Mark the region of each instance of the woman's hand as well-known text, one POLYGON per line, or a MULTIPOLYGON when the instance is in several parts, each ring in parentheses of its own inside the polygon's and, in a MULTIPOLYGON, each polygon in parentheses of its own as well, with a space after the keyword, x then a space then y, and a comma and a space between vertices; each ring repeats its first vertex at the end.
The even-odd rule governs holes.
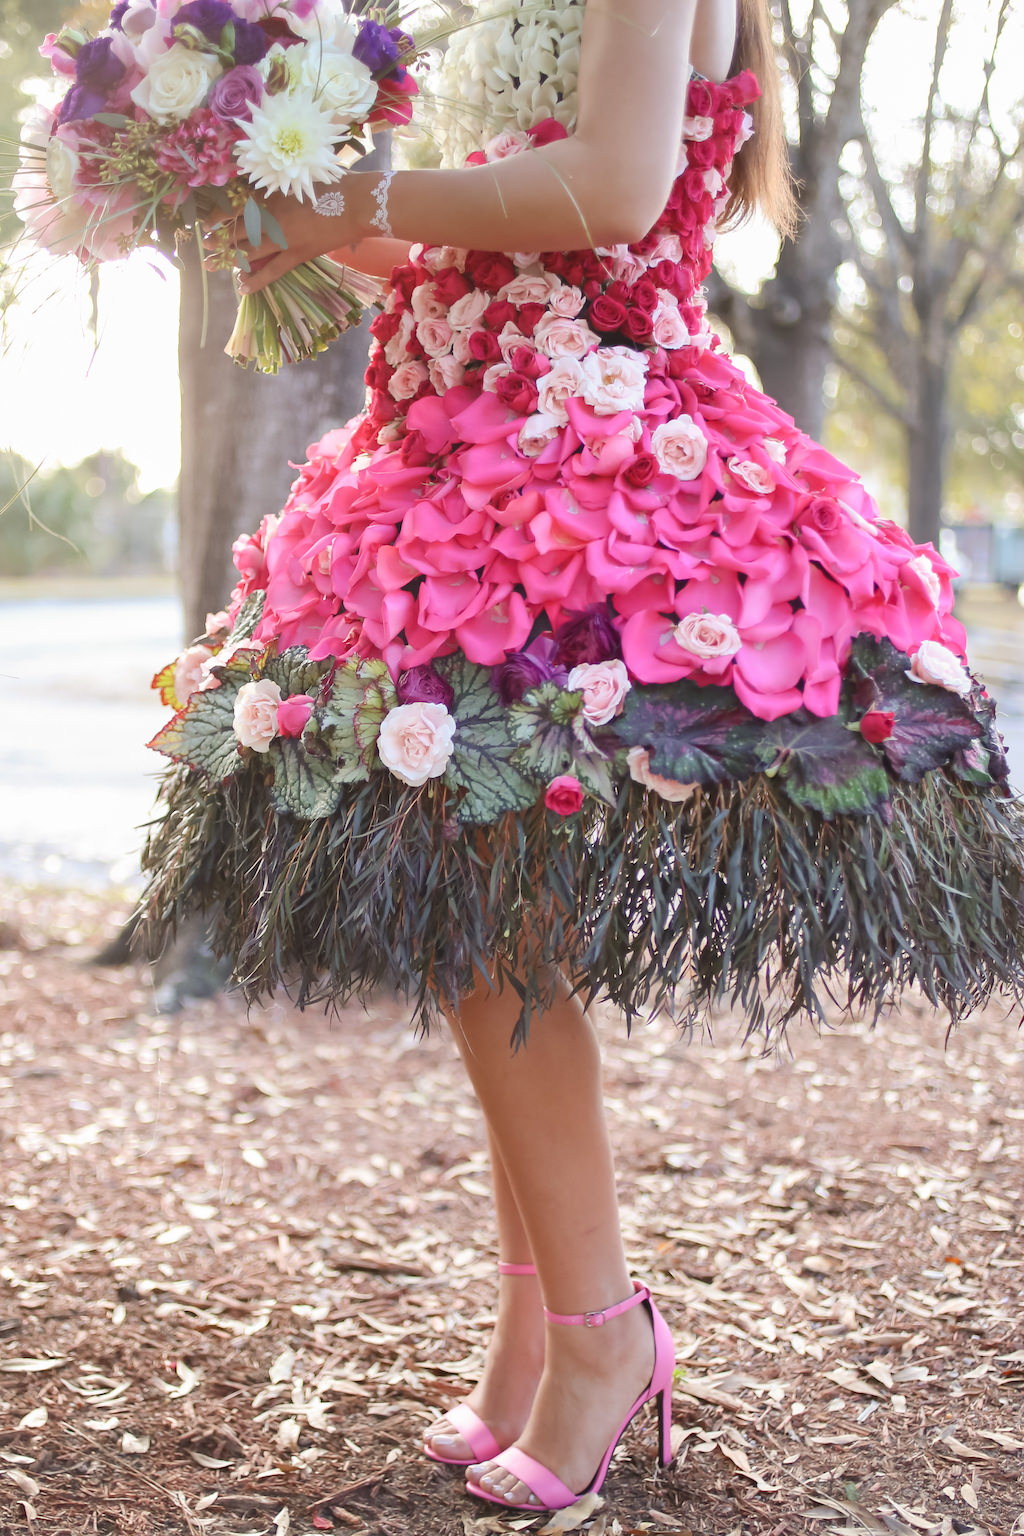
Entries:
MULTIPOLYGON (((346 211, 338 216, 324 216, 316 213, 310 203, 277 192, 266 199, 262 205, 277 223, 287 243, 285 248, 265 233, 259 246, 253 246, 246 238, 239 241, 235 249, 245 258, 250 270, 240 272, 239 285, 243 295, 256 293, 297 266, 351 243, 353 236, 353 224, 346 211)), ((244 230, 243 220, 239 216, 238 229, 244 230)))

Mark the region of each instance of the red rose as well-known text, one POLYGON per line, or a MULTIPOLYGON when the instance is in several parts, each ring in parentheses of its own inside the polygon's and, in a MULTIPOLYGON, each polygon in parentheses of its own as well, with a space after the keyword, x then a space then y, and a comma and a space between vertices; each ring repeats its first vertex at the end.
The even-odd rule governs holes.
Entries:
POLYGON ((482 322, 489 329, 499 334, 507 323, 515 321, 517 312, 515 306, 507 300, 494 300, 485 309, 482 316, 482 322))
POLYGON ((872 711, 865 713, 860 722, 860 730, 863 737, 868 741, 874 744, 881 743, 890 737, 894 732, 895 714, 890 711, 872 711))
POLYGON ((488 163, 486 155, 482 150, 471 152, 466 158, 466 165, 474 165, 472 166, 485 165, 488 163))
POLYGON ((659 301, 657 286, 650 278, 645 276, 639 279, 633 286, 631 290, 631 297, 633 304, 647 314, 653 313, 659 301))
POLYGON ((687 158, 689 166, 703 170, 711 168, 715 161, 716 153, 714 140, 710 138, 702 141, 688 142, 687 147, 687 158))
POLYGON ((494 392, 502 404, 519 415, 526 416, 535 411, 538 401, 538 391, 532 380, 522 375, 513 372, 499 379, 494 392))
POLYGON ((688 95, 688 111, 690 116, 706 116, 711 115, 714 103, 712 93, 709 82, 695 80, 690 83, 688 95))
POLYGON ((695 347, 683 347, 669 352, 668 357, 668 375, 675 380, 686 379, 691 372, 700 354, 695 347))
POLYGON ((651 270, 654 274, 657 285, 669 289, 678 282, 679 273, 676 264, 667 258, 658 262, 651 270))
POLYGON ((476 286, 490 292, 495 292, 515 277, 516 269, 510 258, 501 253, 481 251, 470 251, 466 258, 466 272, 476 286))
POLYGON ((583 805, 583 791, 579 780, 571 775, 560 775, 551 781, 545 793, 545 806, 562 817, 577 813, 583 805))
POLYGON ((568 130, 554 118, 547 118, 528 131, 529 135, 535 146, 540 146, 568 137, 568 130))
POLYGON ((528 302, 519 306, 518 315, 518 325, 523 334, 531 337, 538 322, 547 312, 547 305, 537 302, 528 302))
POLYGON ((389 380, 393 371, 391 366, 381 354, 371 359, 365 375, 366 383, 372 388, 380 390, 386 389, 389 380))
POLYGON ((651 339, 653 332, 652 320, 649 314, 638 308, 630 308, 626 313, 623 329, 630 341, 641 343, 647 342, 651 339))
POLYGON ((370 330, 375 339, 385 345, 398 331, 401 321, 401 317, 398 311, 380 312, 371 323, 370 330))
POLYGON ((818 532, 825 535, 833 534, 842 526, 843 518, 838 504, 829 497, 820 496, 812 498, 801 514, 801 519, 818 532))
POLYGON ((631 299, 631 291, 629 287, 622 279, 612 281, 605 290, 606 296, 610 299, 624 305, 628 304, 631 299))
POLYGON ((519 346, 512 349, 509 355, 510 365, 515 372, 530 380, 537 380, 550 370, 550 360, 543 354, 528 346, 519 346))
POLYGON ((400 457, 403 464, 409 466, 426 466, 431 462, 432 456, 426 446, 426 440, 421 432, 417 430, 409 430, 403 435, 400 445, 400 457))
POLYGON ((599 332, 606 333, 618 331, 626 321, 627 310, 621 302, 603 294, 594 299, 590 305, 587 318, 592 327, 599 332))
POLYGON ((642 489, 649 485, 659 472, 660 466, 655 456, 651 452, 641 451, 634 459, 622 472, 623 481, 632 489, 642 489))
POLYGON ((586 298, 591 300, 597 297, 602 291, 602 283, 596 278, 587 278, 582 285, 582 290, 586 298))
POLYGON ((471 290, 471 285, 466 276, 454 267, 448 267, 435 275, 433 282, 438 299, 444 304, 449 307, 471 290))
POLYGON ((375 125, 379 123, 398 125, 407 124, 411 119, 413 110, 410 98, 419 93, 418 82, 408 71, 403 71, 401 77, 392 76, 379 82, 378 95, 367 123, 375 125))
POLYGON ((502 356, 501 349, 497 338, 492 332, 484 330, 471 331, 468 337, 468 348, 472 356, 476 361, 490 364, 501 360, 502 356))
POLYGON ((683 191, 687 199, 695 204, 699 204, 709 196, 705 180, 705 174, 703 170, 691 168, 686 171, 681 178, 683 191))

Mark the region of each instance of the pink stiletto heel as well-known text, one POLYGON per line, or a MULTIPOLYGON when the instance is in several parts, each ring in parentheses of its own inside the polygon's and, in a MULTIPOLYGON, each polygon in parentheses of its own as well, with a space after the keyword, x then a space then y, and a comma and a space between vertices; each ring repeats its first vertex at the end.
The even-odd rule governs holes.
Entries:
MULTIPOLYGON (((430 1459, 443 1465, 457 1467, 464 1467, 496 1458, 503 1449, 489 1428, 472 1407, 465 1403, 457 1405, 444 1415, 456 1433, 469 1445, 472 1455, 467 1458, 452 1458, 442 1456, 425 1443, 423 1447, 424 1454, 430 1459)), ((499 1274, 514 1276, 532 1276, 537 1274, 533 1263, 513 1263, 501 1261, 497 1265, 499 1274)))
POLYGON ((634 1306, 645 1303, 651 1315, 655 1347, 655 1360, 649 1385, 635 1401, 614 1436, 590 1484, 578 1492, 573 1491, 541 1463, 514 1445, 496 1456, 485 1459, 510 1472, 529 1489, 533 1502, 513 1503, 485 1489, 471 1477, 467 1476, 467 1490, 477 1497, 509 1509, 543 1512, 569 1507, 586 1494, 598 1492, 603 1483, 614 1451, 629 1424, 646 1403, 656 1399, 659 1419, 659 1460, 663 1467, 671 1462, 671 1398, 675 1359, 672 1336, 646 1287, 634 1281, 634 1295, 600 1311, 572 1315, 554 1313, 545 1307, 545 1314, 549 1321, 567 1325, 597 1327, 634 1306))

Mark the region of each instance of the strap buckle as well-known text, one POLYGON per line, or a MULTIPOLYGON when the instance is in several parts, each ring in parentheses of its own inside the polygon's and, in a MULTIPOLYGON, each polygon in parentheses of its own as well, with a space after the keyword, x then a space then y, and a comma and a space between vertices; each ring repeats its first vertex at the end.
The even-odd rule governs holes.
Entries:
POLYGON ((585 1312, 583 1319, 584 1326, 590 1328, 602 1326, 606 1320, 606 1315, 605 1310, 585 1312))

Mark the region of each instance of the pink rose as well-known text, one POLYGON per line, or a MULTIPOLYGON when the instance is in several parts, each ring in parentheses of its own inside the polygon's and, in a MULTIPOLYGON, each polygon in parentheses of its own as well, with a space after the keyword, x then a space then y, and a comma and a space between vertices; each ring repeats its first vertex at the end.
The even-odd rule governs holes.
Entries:
POLYGON ((174 693, 181 706, 185 705, 193 693, 201 687, 205 679, 204 665, 211 660, 214 654, 209 648, 203 645, 194 645, 185 650, 179 657, 175 665, 174 680, 174 693))
POLYGON ((521 426, 518 437, 518 446, 521 453, 528 458, 536 457, 558 436, 563 424, 557 417, 541 412, 537 412, 528 418, 521 426))
POLYGON ((942 595, 942 587, 940 579, 931 560, 927 554, 922 553, 907 563, 903 570, 916 574, 933 605, 938 610, 942 595))
POLYGON ((410 360, 403 363, 395 369, 388 383, 388 391, 395 400, 411 399, 428 379, 428 369, 422 362, 410 360))
POLYGON ((554 293, 558 292, 562 285, 560 279, 551 274, 545 273, 532 274, 528 273, 520 273, 499 290, 498 297, 516 305, 521 305, 533 302, 546 305, 554 293))
POLYGON ((515 323, 510 321, 505 324, 497 336, 497 342, 502 358, 507 362, 511 363, 511 358, 513 353, 525 347, 532 352, 536 350, 530 340, 523 334, 515 323))
POLYGON ((632 686, 625 665, 621 660, 615 659, 578 665, 570 671, 566 687, 571 691, 583 690, 582 715, 592 725, 603 725, 622 712, 626 695, 632 686))
POLYGON ((703 432, 690 415, 684 413, 672 420, 662 423, 652 432, 651 447, 662 469, 682 480, 693 480, 699 477, 705 468, 708 450, 708 442, 703 432))
POLYGON ((585 296, 579 287, 568 285, 562 285, 551 296, 548 302, 548 307, 552 314, 565 318, 573 319, 577 317, 585 302, 585 296))
POLYGON ((445 317, 448 307, 432 283, 418 285, 413 291, 411 301, 412 314, 417 322, 426 319, 445 317))
POLYGON ((657 793, 661 798, 674 802, 683 802, 690 799, 699 792, 699 784, 688 784, 656 774, 650 770, 650 755, 648 749, 641 746, 636 746, 628 750, 627 759, 630 776, 634 781, 657 793))
POLYGON ((277 726, 280 736, 286 738, 297 738, 301 735, 312 713, 314 699, 309 694, 296 694, 282 700, 277 711, 277 726))
POLYGON ((231 618, 226 611, 222 610, 215 613, 207 613, 205 623, 205 634, 211 638, 225 637, 230 633, 232 626, 231 618))
POLYGON ((410 312, 404 312, 400 317, 396 329, 383 346, 384 359, 395 368, 408 359, 408 347, 415 334, 416 322, 410 312))
POLYGON ((282 700, 281 690, 277 684, 267 679, 246 683, 240 688, 234 704, 234 733, 241 746, 263 753, 267 751, 272 741, 278 734, 277 712, 282 700))
POLYGON ((733 457, 728 460, 727 466, 732 476, 758 495, 769 495, 775 488, 776 482, 770 471, 754 461, 733 457))
POLYGON ((570 356, 581 360, 601 339, 584 321, 549 313, 537 323, 533 337, 534 344, 550 357, 570 356))
POLYGON ((554 361, 549 372, 540 379, 538 386, 540 412, 562 424, 568 423, 568 416, 565 403, 569 398, 581 395, 583 383, 582 365, 573 357, 563 356, 554 361))
POLYGON ((714 118, 706 115, 690 116, 684 118, 683 129, 684 138, 696 142, 702 142, 710 138, 714 131, 714 118))
POLYGON ((602 347, 588 354, 579 365, 583 376, 581 392, 584 400, 599 414, 614 414, 624 410, 639 411, 643 409, 647 362, 647 357, 627 347, 602 347))
POLYGON ((428 376, 432 389, 440 396, 462 383, 465 375, 465 366, 450 353, 433 359, 428 366, 428 376))
POLYGON ((689 341, 689 332, 681 314, 676 300, 664 290, 660 290, 660 298, 651 318, 653 339, 657 345, 666 349, 677 349, 687 345, 689 341))
POLYGON ((393 774, 407 784, 416 787, 444 774, 452 754, 456 722, 442 703, 414 702, 392 708, 385 717, 380 729, 377 746, 380 759, 393 774))
POLYGON ((416 325, 416 336, 424 352, 432 359, 450 351, 452 338, 452 329, 447 320, 442 318, 422 320, 416 325))
POLYGON ((577 813, 582 808, 584 797, 582 787, 578 779, 571 775, 560 775, 553 779, 548 786, 545 793, 545 806, 562 817, 577 813))
POLYGON ((484 146, 484 153, 488 161, 502 159, 522 152, 532 147, 532 140, 525 130, 507 129, 491 138, 484 146))
POLYGON ((491 301, 488 294, 479 290, 473 290, 456 301, 447 312, 447 320, 452 329, 456 331, 473 328, 480 324, 491 301))
POLYGON ((937 641, 924 641, 911 659, 911 667, 905 674, 914 682, 940 686, 964 698, 970 693, 972 684, 970 676, 962 660, 949 648, 937 641))
POLYGON ((680 648, 702 659, 733 656, 740 649, 742 642, 736 626, 726 615, 715 615, 705 612, 691 613, 682 618, 675 627, 673 637, 680 648))

